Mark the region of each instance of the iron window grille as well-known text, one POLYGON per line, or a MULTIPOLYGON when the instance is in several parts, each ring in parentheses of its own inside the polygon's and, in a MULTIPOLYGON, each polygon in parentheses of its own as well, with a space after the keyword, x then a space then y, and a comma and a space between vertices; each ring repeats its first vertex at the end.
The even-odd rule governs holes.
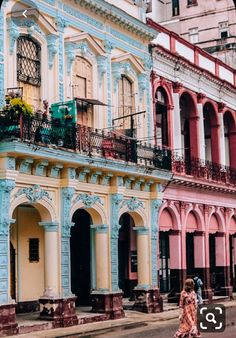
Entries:
POLYGON ((29 241, 29 261, 32 262, 39 262, 39 238, 30 238, 29 241))
POLYGON ((39 45, 33 40, 27 36, 20 36, 17 40, 17 80, 21 82, 27 83, 39 87, 41 84, 41 63, 40 59, 41 49, 39 45))

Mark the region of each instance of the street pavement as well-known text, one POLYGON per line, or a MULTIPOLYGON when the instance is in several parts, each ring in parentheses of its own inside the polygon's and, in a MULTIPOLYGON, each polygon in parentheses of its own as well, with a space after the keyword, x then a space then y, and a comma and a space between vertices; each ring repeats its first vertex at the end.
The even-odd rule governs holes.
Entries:
MULTIPOLYGON (((135 328, 129 328, 121 327, 112 329, 102 332, 98 334, 83 335, 69 336, 72 338, 118 338, 172 338, 177 329, 179 324, 178 319, 175 319, 163 322, 152 323, 154 322, 144 324, 139 327, 135 328)), ((222 333, 202 333, 202 338, 232 338, 236 338, 236 308, 227 309, 227 323, 226 330, 222 333)))
MULTIPOLYGON (((178 327, 179 322, 178 319, 179 311, 177 308, 174 310, 166 311, 156 314, 148 314, 132 311, 125 311, 126 317, 118 320, 111 320, 64 328, 34 332, 27 334, 23 334, 16 336, 19 338, 27 337, 28 338, 57 338, 61 337, 66 338, 117 338, 121 337, 124 338, 153 338, 151 337, 160 338, 172 338, 178 327)), ((224 303, 226 310, 227 325, 225 333, 206 333, 202 334, 202 338, 222 338, 236 338, 236 300, 224 303)))

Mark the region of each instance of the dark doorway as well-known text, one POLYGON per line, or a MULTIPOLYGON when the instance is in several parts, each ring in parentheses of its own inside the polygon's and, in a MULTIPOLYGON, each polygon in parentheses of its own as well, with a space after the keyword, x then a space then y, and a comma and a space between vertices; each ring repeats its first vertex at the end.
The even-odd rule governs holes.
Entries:
POLYGON ((11 242, 10 243, 10 275, 11 273, 10 288, 11 298, 15 300, 16 300, 16 273, 15 268, 16 270, 15 254, 15 250, 11 242))
POLYGON ((210 266, 211 285, 212 286, 210 287, 214 289, 216 286, 216 251, 215 234, 210 234, 209 237, 209 242, 210 266))
POLYGON ((124 293, 124 298, 128 297, 132 298, 132 292, 133 288, 137 285, 137 258, 136 239, 136 235, 132 229, 134 227, 134 223, 132 218, 127 212, 120 217, 120 222, 121 227, 119 231, 118 248, 118 261, 119 283, 119 287, 124 293), (135 243, 132 246, 131 243, 132 239, 135 243))
POLYGON ((159 272, 160 284, 160 291, 161 293, 165 293, 170 291, 170 275, 169 260, 170 256, 169 247, 169 232, 160 232, 159 242, 160 258, 160 268, 159 272))
POLYGON ((234 254, 234 249, 235 251, 234 244, 234 239, 233 235, 230 235, 229 238, 230 255, 230 285, 232 285, 234 290, 235 290, 236 286, 235 275, 235 271, 234 254))
POLYGON ((90 269, 90 245, 91 247, 90 238, 90 230, 91 218, 88 212, 84 210, 80 209, 74 213, 72 220, 75 224, 71 229, 70 247, 71 251, 71 287, 72 293, 78 297, 75 305, 90 305, 91 274, 90 269))
POLYGON ((167 99, 165 91, 161 88, 159 88, 156 93, 155 95, 156 103, 156 142, 157 146, 167 146, 169 145, 168 140, 168 122, 167 99))
POLYGON ((195 272, 194 259, 194 234, 192 233, 186 233, 186 258, 187 276, 190 277, 194 277, 195 272))

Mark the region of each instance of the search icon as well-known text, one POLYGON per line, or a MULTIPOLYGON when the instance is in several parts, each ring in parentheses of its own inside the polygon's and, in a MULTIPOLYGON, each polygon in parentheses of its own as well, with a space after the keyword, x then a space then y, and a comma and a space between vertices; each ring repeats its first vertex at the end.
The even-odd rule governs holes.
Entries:
POLYGON ((210 323, 212 322, 212 323, 216 324, 217 322, 215 318, 215 317, 214 313, 210 313, 212 312, 208 313, 206 316, 206 320, 210 323))

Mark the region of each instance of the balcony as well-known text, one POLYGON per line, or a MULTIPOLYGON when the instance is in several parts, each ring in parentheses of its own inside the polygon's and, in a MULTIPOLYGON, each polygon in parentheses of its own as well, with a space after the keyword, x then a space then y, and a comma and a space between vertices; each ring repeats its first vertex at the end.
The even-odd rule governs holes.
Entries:
POLYGON ((187 176, 191 179, 203 180, 206 181, 226 185, 231 185, 236 186, 236 169, 216 163, 209 161, 205 161, 201 159, 193 157, 189 159, 185 159, 181 156, 177 154, 172 154, 172 170, 175 175, 179 175, 187 176))
POLYGON ((54 119, 50 121, 46 118, 40 119, 33 117, 25 117, 21 115, 17 120, 13 120, 6 114, 2 113, 0 116, 0 141, 9 141, 16 139, 29 144, 34 144, 43 147, 51 147, 63 150, 71 151, 91 157, 101 157, 108 160, 115 160, 150 168, 150 170, 156 169, 171 170, 171 151, 168 149, 163 149, 151 146, 152 145, 142 144, 135 139, 126 137, 122 135, 118 135, 114 132, 109 132, 102 130, 95 129, 82 125, 77 125, 68 119, 62 123, 60 119, 54 119))

